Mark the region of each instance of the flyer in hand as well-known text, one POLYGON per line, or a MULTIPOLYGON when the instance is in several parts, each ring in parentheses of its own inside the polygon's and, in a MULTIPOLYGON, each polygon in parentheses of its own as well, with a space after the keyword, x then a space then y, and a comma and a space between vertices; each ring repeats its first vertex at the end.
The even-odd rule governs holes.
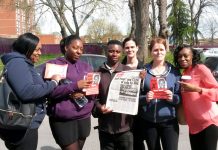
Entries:
POLYGON ((116 74, 111 82, 109 89, 108 95, 106 103, 106 107, 108 107, 113 110, 113 112, 128 114, 132 115, 136 115, 138 111, 139 96, 141 79, 139 76, 141 70, 131 70, 129 71, 124 71, 116 74))
POLYGON ((83 90, 86 94, 87 95, 94 95, 99 94, 99 85, 101 77, 99 72, 90 72, 92 73, 88 73, 84 78, 86 80, 92 80, 92 83, 90 87, 88 88, 83 89, 83 90))
POLYGON ((167 91, 167 82, 165 78, 163 77, 152 77, 150 83, 151 92, 152 90, 154 93, 154 99, 166 99, 168 98, 165 92, 166 89, 167 91))
POLYGON ((61 75, 61 78, 64 79, 66 78, 67 68, 68 68, 68 64, 61 65, 49 63, 46 63, 45 75, 44 76, 45 79, 49 79, 54 75, 61 75))

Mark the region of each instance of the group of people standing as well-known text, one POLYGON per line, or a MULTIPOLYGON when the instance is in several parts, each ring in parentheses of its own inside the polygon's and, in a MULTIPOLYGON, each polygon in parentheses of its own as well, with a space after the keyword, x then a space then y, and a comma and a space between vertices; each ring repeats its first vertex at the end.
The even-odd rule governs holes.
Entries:
POLYGON ((107 44, 106 57, 107 55, 107 61, 99 67, 96 71, 101 73, 101 79, 99 85, 99 94, 87 96, 83 90, 91 85, 92 81, 83 79, 86 74, 94 71, 88 64, 79 59, 83 52, 83 45, 82 41, 78 36, 72 35, 62 39, 60 43, 60 48, 63 56, 50 61, 49 59, 48 63, 63 65, 68 64, 66 79, 61 79, 60 75, 55 75, 49 80, 43 79, 45 70, 45 66, 41 66, 41 75, 38 74, 34 67, 34 63, 38 61, 41 54, 41 45, 38 37, 30 33, 25 33, 16 40, 13 45, 13 52, 3 55, 1 59, 7 70, 7 79, 15 92, 20 99, 26 102, 33 102, 37 105, 36 113, 29 130, 8 131, 0 129, 0 135, 6 137, 5 144, 9 150, 36 150, 38 139, 38 129, 46 113, 46 107, 52 134, 57 144, 64 150, 82 150, 85 140, 89 136, 91 127, 91 113, 98 118, 98 125, 100 146, 101 150, 145 150, 144 141, 147 143, 148 150, 178 150, 179 126, 176 114, 176 108, 181 103, 183 104, 186 120, 189 127, 189 136, 192 150, 216 150, 218 137, 218 107, 216 103, 218 100, 218 84, 208 68, 201 64, 199 54, 194 51, 190 46, 184 45, 178 46, 174 53, 174 66, 165 60, 167 52, 167 44, 165 39, 158 37, 152 39, 149 46, 151 61, 145 65, 137 59, 137 52, 139 48, 136 40, 132 38, 125 38, 122 44, 119 40, 110 40, 107 44), (142 80, 140 91, 138 113, 136 116, 118 113, 106 107, 106 101, 108 94, 109 86, 115 74, 122 71, 132 70, 133 69, 142 69, 140 76, 142 80), (153 89, 153 85, 160 77, 164 90, 162 91, 163 97, 158 97, 153 89), (79 106, 76 101, 79 99, 88 101, 82 106, 79 106), (181 80, 181 75, 187 75, 192 78, 187 81, 181 80), (126 55, 122 61, 121 60, 123 50, 126 55))

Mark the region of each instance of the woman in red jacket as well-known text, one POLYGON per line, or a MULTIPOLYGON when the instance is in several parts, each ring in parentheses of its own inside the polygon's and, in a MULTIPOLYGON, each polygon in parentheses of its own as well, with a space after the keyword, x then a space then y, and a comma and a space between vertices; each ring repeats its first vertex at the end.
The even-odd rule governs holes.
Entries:
POLYGON ((191 146, 192 150, 216 150, 218 137, 218 107, 216 103, 218 100, 218 84, 209 69, 203 64, 199 64, 200 60, 199 52, 192 50, 191 46, 182 45, 177 48, 174 54, 174 61, 176 66, 184 70, 183 75, 189 76, 189 80, 180 81, 182 93, 181 91, 186 120, 189 127, 189 134, 191 146))

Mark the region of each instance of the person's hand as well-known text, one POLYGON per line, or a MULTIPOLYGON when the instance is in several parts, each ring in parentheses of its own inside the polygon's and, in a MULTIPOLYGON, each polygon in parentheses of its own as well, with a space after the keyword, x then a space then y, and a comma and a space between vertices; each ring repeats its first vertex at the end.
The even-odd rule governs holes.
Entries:
POLYGON ((92 83, 92 80, 79 80, 77 83, 78 88, 81 89, 90 87, 92 83))
POLYGON ((146 76, 146 70, 142 70, 139 75, 139 77, 143 80, 146 76))
POLYGON ((107 109, 105 104, 103 105, 102 105, 100 109, 101 113, 106 114, 111 113, 113 110, 109 108, 108 107, 107 109))
POLYGON ((61 79, 61 75, 53 75, 51 78, 51 80, 53 80, 57 81, 58 84, 59 82, 62 78, 61 79))
POLYGON ((81 92, 72 92, 74 93, 70 94, 70 98, 75 100, 76 99, 80 98, 84 96, 85 96, 85 94, 81 92))
POLYGON ((195 85, 181 81, 177 81, 180 83, 181 87, 181 91, 184 92, 200 92, 201 93, 202 92, 202 88, 199 87, 195 85))
POLYGON ((149 91, 146 96, 146 100, 148 103, 152 100, 154 96, 154 92, 153 91, 149 91))
POLYGON ((166 90, 164 91, 166 96, 166 100, 171 101, 172 101, 173 97, 173 95, 172 91, 168 90, 166 90))

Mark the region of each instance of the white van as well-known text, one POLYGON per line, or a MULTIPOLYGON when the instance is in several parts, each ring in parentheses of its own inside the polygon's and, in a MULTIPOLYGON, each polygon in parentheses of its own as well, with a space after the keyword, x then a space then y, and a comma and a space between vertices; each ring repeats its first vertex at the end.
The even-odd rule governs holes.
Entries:
POLYGON ((203 52, 201 54, 201 58, 204 60, 209 57, 218 57, 218 48, 209 48, 205 50, 203 50, 203 52))

